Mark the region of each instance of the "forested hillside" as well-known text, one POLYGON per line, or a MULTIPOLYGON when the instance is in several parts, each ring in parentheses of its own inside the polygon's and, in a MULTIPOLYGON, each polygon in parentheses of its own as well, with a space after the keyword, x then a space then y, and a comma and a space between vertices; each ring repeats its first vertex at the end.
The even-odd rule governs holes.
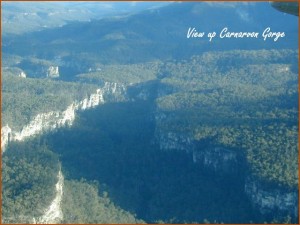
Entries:
POLYGON ((298 93, 297 60, 297 51, 284 50, 280 51, 263 51, 241 51, 210 53, 193 57, 190 61, 171 63, 167 64, 163 73, 162 83, 172 90, 170 94, 157 99, 158 108, 170 116, 157 126, 167 131, 188 132, 200 143, 210 138, 214 139, 214 144, 236 149, 247 152, 247 159, 254 173, 259 177, 295 188, 298 184, 297 163, 298 148, 297 150, 298 93))
MULTIPOLYGON (((128 92, 130 101, 122 103, 107 103, 99 108, 80 114, 73 127, 56 131, 32 141, 37 145, 31 149, 40 149, 46 146, 59 156, 66 179, 62 210, 65 216, 63 221, 67 223, 84 221, 93 222, 121 221, 136 222, 132 214, 148 222, 164 221, 181 222, 217 221, 219 222, 264 221, 268 220, 253 207, 243 192, 245 176, 248 172, 268 186, 279 187, 285 190, 295 190, 298 184, 297 163, 297 68, 295 64, 298 52, 292 50, 244 51, 211 52, 196 56, 184 61, 170 61, 151 68, 147 65, 131 66, 123 66, 119 73, 138 83, 130 86, 128 92), (160 140, 155 136, 170 132, 188 135, 196 146, 196 153, 214 146, 222 146, 237 153, 246 162, 230 175, 221 173, 217 175, 202 165, 193 163, 190 155, 178 150, 163 152, 158 145, 160 140), (104 192, 109 193, 115 203, 131 213, 120 211, 111 203, 104 192), (139 76, 139 69, 133 74, 134 68, 149 68, 149 72, 139 76), (97 198, 97 187, 87 183, 97 180, 100 185, 97 198), (220 198, 204 197, 202 193, 209 196, 232 196, 229 201, 224 197, 220 198), (221 183, 225 183, 230 189, 230 193, 224 193, 221 183), (88 217, 84 207, 90 207, 95 211, 88 217), (156 115, 165 115, 164 119, 155 119, 156 115), (102 213, 112 215, 104 220, 102 213), (240 219, 232 219, 238 211, 240 219), (95 197, 83 197, 84 192, 95 197), (228 210, 218 207, 224 204, 228 210), (145 82, 139 84, 137 78, 145 82), (189 206, 181 207, 189 201, 189 206), (169 191, 170 185, 175 190, 169 191), (240 178, 233 180, 234 175, 240 178), (89 181, 79 181, 83 178, 89 181)), ((114 69, 107 70, 105 66, 103 70, 90 75, 85 73, 79 76, 80 81, 90 83, 92 79, 111 79, 121 82, 124 77, 118 77, 114 69)), ((58 86, 68 84, 60 81, 38 80, 34 83, 49 90, 70 90, 80 83, 70 84, 62 89, 58 86)), ((53 91, 56 97, 65 96, 62 92, 53 91)), ((12 144, 5 159, 15 150, 12 144)), ((285 214, 276 218, 281 221, 290 214, 285 214)), ((4 205, 5 212, 11 216, 8 206, 4 205)), ((19 87, 15 92, 23 90, 19 87)), ((13 175, 19 173, 12 170, 13 175)), ((12 165, 19 161, 13 160, 12 165)), ((83 87, 93 87, 79 84, 83 87)), ((24 150, 28 152, 37 150, 24 150)))
POLYGON ((62 111, 75 100, 80 100, 95 92, 97 88, 95 85, 91 85, 79 83, 70 83, 59 81, 55 81, 47 79, 24 79, 24 78, 15 76, 15 74, 3 72, 2 77, 2 124, 4 125, 9 124, 11 127, 19 129, 33 119, 33 117, 40 113, 44 113, 52 111, 62 111))

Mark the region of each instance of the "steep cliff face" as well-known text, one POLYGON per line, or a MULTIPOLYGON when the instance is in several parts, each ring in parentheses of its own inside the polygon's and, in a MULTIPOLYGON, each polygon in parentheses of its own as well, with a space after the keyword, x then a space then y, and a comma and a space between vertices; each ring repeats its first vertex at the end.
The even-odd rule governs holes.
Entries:
POLYGON ((165 126, 169 121, 173 115, 157 111, 155 117, 156 127, 155 134, 155 138, 157 142, 162 150, 175 150, 173 149, 184 151, 190 154, 192 154, 194 163, 199 163, 212 170, 216 172, 231 172, 235 170, 237 166, 238 157, 236 151, 218 146, 201 146, 198 141, 194 139, 193 135, 191 133, 179 131, 175 133, 170 127, 170 129, 165 126))
POLYGON ((112 83, 105 82, 102 88, 97 89, 95 93, 80 101, 75 101, 70 105, 63 111, 53 111, 36 115, 32 120, 19 131, 15 131, 10 128, 9 125, 2 127, 1 132, 1 144, 2 152, 4 152, 5 148, 9 141, 22 141, 29 137, 39 134, 46 131, 50 131, 58 128, 64 126, 71 126, 75 119, 76 111, 89 109, 97 106, 107 101, 115 101, 121 95, 123 99, 126 94, 126 87, 120 84, 112 83))
MULTIPOLYGON (((1 128, 1 145, 2 153, 4 152, 7 145, 10 141, 24 141, 25 139, 44 132, 56 129, 63 126, 72 126, 76 116, 76 111, 85 110, 92 108, 109 101, 115 101, 126 98, 126 87, 120 84, 104 82, 101 88, 97 89, 95 93, 80 101, 75 101, 71 104, 63 111, 53 111, 46 113, 42 113, 37 115, 26 125, 19 131, 14 131, 7 125, 1 128)), ((63 215, 61 207, 61 203, 63 194, 64 177, 60 169, 58 175, 58 181, 55 187, 56 193, 54 200, 50 203, 49 207, 45 210, 44 214, 37 218, 30 217, 29 215, 21 219, 29 223, 50 224, 59 223, 63 219, 63 215)))
POLYGON ((56 191, 56 195, 54 199, 50 205, 46 210, 44 214, 40 217, 36 219, 34 217, 34 223, 43 224, 54 224, 58 223, 63 219, 63 215, 61 207, 61 203, 63 195, 63 192, 64 178, 62 173, 61 170, 59 170, 58 175, 58 181, 55 187, 56 191))
POLYGON ((22 71, 22 73, 21 71, 18 75, 18 77, 25 78, 27 77, 26 73, 22 71))
POLYGON ((53 78, 58 78, 60 76, 59 71, 59 67, 57 66, 50 66, 46 71, 46 77, 53 78))
MULTIPOLYGON (((76 111, 88 109, 97 106, 106 102, 118 101, 127 97, 127 87, 121 84, 104 82, 102 87, 98 89, 95 93, 80 101, 75 101, 67 107, 65 111, 55 111, 39 114, 28 124, 23 127, 20 131, 14 131, 7 125, 1 128, 1 147, 4 152, 6 144, 10 141, 21 141, 27 138, 43 132, 55 129, 64 126, 71 126, 76 116, 76 111)), ((168 129, 166 126, 173 115, 156 110, 154 119, 156 124, 155 139, 162 150, 180 150, 192 154, 194 163, 199 163, 216 172, 224 171, 231 172, 235 169, 240 169, 237 167, 239 159, 235 151, 218 146, 203 148, 198 146, 197 142, 190 133, 168 129)), ((260 209, 262 214, 266 214, 276 211, 292 215, 297 217, 297 201, 298 197, 297 192, 290 192, 277 189, 271 189, 264 186, 258 181, 254 179, 247 178, 245 184, 245 192, 253 204, 260 209)), ((58 200, 54 200, 52 205, 57 205, 49 208, 44 217, 36 219, 40 223, 53 223, 59 221, 62 217, 58 208, 58 200), (53 211, 53 208, 58 209, 53 211)), ((145 91, 141 91, 136 94, 135 98, 146 100, 152 95, 145 91)), ((56 185, 57 193, 62 193, 62 184, 56 185)), ((163 92, 158 95, 163 95, 163 92)))
POLYGON ((237 154, 235 151, 228 149, 220 147, 211 147, 196 151, 193 151, 193 161, 196 163, 200 163, 210 168, 216 172, 218 171, 227 172, 234 172, 237 167, 237 154))
POLYGON ((1 128, 1 148, 4 153, 5 147, 10 140, 11 139, 11 135, 12 131, 10 127, 7 125, 1 128))
POLYGON ((126 86, 123 84, 116 83, 104 82, 103 86, 100 90, 101 93, 103 97, 103 101, 106 102, 112 102, 119 101, 123 101, 128 99, 127 94, 127 86, 126 86))
POLYGON ((45 77, 52 78, 59 78, 60 76, 61 62, 58 61, 54 63, 49 61, 36 59, 30 60, 32 59, 25 59, 21 60, 13 66, 17 66, 17 69, 23 71, 22 73, 18 73, 19 75, 18 74, 19 77, 40 78, 47 78, 45 77))
POLYGON ((174 150, 174 149, 186 151, 188 153, 193 152, 193 151, 195 147, 193 142, 191 138, 187 135, 169 131, 170 132, 163 133, 165 132, 160 132, 160 133, 156 135, 160 148, 160 149, 167 150, 174 150))
POLYGON ((217 146, 199 147, 196 140, 193 139, 192 135, 185 133, 176 132, 168 131, 162 131, 158 129, 156 131, 156 140, 162 150, 179 150, 187 152, 188 154, 192 154, 193 162, 195 163, 199 163, 207 168, 216 172, 227 173, 235 172, 238 166, 238 156, 236 151, 221 147, 217 146))
POLYGON ((27 74, 22 69, 15 67, 11 67, 5 66, 1 68, 2 72, 2 76, 8 74, 10 74, 10 76, 18 76, 16 77, 26 78, 27 76, 27 74))
POLYGON ((251 177, 247 177, 245 185, 245 191, 248 196, 254 205, 259 208, 260 212, 264 214, 272 213, 276 212, 281 213, 285 213, 296 217, 298 213, 298 196, 297 191, 282 190, 278 188, 273 188, 267 187, 257 180, 251 177))
MULTIPOLYGON (((194 163, 199 163, 209 169, 219 174, 224 173, 231 175, 235 174, 241 170, 242 162, 246 159, 236 151, 218 146, 209 146, 203 147, 195 140, 191 134, 180 132, 175 132, 163 125, 168 123, 172 115, 157 111, 155 117, 156 125, 155 137, 157 142, 162 150, 181 150, 187 152, 188 154, 192 154, 194 163)), ((257 179, 245 177, 245 192, 254 206, 254 207, 259 209, 262 214, 266 215, 269 213, 276 213, 283 216, 289 215, 295 218, 298 214, 298 196, 297 191, 287 191, 279 189, 268 188, 260 183, 257 179)))
POLYGON ((184 151, 188 153, 192 153, 195 148, 195 144, 193 140, 190 136, 189 134, 181 132, 177 132, 165 126, 168 122, 173 116, 172 114, 168 114, 160 111, 161 110, 157 110, 155 113, 155 122, 156 126, 155 131, 155 140, 159 145, 161 150, 173 150, 175 149, 184 151))

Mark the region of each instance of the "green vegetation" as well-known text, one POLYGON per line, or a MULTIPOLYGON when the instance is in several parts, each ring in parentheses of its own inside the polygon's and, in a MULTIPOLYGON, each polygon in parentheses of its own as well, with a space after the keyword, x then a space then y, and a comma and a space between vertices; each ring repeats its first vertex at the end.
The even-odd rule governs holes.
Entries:
POLYGON ((21 62, 23 58, 21 56, 8 54, 2 54, 2 67, 1 69, 2 75, 3 73, 2 69, 3 70, 5 68, 11 67, 16 65, 21 62))
POLYGON ((34 79, 17 77, 10 73, 4 73, 2 76, 2 124, 4 125, 8 124, 10 127, 19 129, 30 121, 39 113, 44 113, 52 111, 61 111, 66 109, 66 107, 76 100, 80 100, 88 96, 89 94, 94 93, 97 87, 92 85, 59 81, 55 81, 47 79, 34 79))
POLYGON ((272 208, 269 214, 262 214, 259 205, 254 205, 244 188, 249 176, 266 191, 255 197, 265 199, 260 203, 266 205, 281 198, 268 197, 268 193, 279 195, 290 192, 293 197, 298 187, 298 103, 298 19, 293 16, 287 16, 273 9, 268 2, 251 4, 229 3, 225 5, 217 3, 173 3, 163 8, 157 8, 157 3, 100 3, 96 2, 60 3, 13 3, 5 2, 1 4, 3 29, 2 46, 2 126, 8 125, 15 131, 19 130, 40 113, 65 110, 72 102, 81 100, 93 93, 106 82, 120 83, 128 87, 126 95, 118 94, 118 85, 111 85, 111 93, 103 93, 106 103, 96 108, 78 113, 72 126, 49 131, 21 142, 10 142, 2 158, 2 217, 4 223, 29 223, 41 216, 54 198, 58 172, 61 168, 65 180, 61 206, 64 216, 62 223, 141 223, 145 222, 194 223, 232 223, 295 222, 300 216, 294 214, 296 198, 281 203, 287 206, 287 210, 272 208), (193 27, 206 34, 213 30, 217 32, 229 25, 231 31, 260 31, 271 26, 273 31, 285 32, 286 36, 280 40, 222 38, 217 37, 211 42, 206 38, 187 38, 187 28, 193 27), (120 12, 131 11, 132 15, 93 20, 120 12), (148 7, 152 9, 140 13, 133 13, 148 7), (26 79, 21 77, 23 70, 27 75, 26 79))
MULTIPOLYGON (((193 57, 189 60, 126 65, 109 65, 95 64, 90 73, 80 74, 77 78, 80 82, 67 82, 44 79, 24 79, 14 76, 19 70, 6 70, 3 79, 3 122, 17 126, 26 123, 37 113, 63 109, 75 99, 81 99, 95 90, 96 86, 88 83, 101 83, 105 81, 131 84, 128 94, 133 101, 108 103, 97 108, 79 114, 72 127, 64 128, 44 135, 25 144, 29 150, 25 150, 30 157, 39 157, 47 152, 49 158, 59 156, 66 180, 62 208, 64 215, 63 223, 122 223, 161 222, 188 223, 203 221, 217 221, 232 223, 270 221, 275 218, 280 220, 288 215, 266 219, 252 206, 244 192, 244 182, 246 174, 251 174, 269 187, 295 191, 298 184, 298 100, 297 51, 289 50, 240 51, 209 52, 193 57), (239 170, 231 174, 216 173, 201 165, 193 163, 191 156, 182 151, 161 151, 155 137, 159 133, 170 132, 187 135, 194 141, 197 152, 207 147, 221 146, 236 152, 246 160, 239 164, 239 170), (29 155, 36 150, 37 156, 29 155), (48 148, 55 152, 50 154, 48 148)), ((36 205, 34 196, 41 197, 31 187, 28 195, 20 194, 17 200, 12 200, 17 190, 23 194, 22 187, 17 185, 20 179, 10 174, 19 174, 19 168, 14 163, 30 171, 29 162, 8 161, 8 157, 15 153, 11 149, 23 149, 22 144, 13 143, 4 156, 4 185, 6 189, 11 182, 16 187, 3 191, 3 212, 7 218, 22 215, 29 213, 29 206, 23 206, 27 200, 36 205), (14 201, 20 202, 15 209, 14 201)), ((47 200, 36 208, 42 209, 53 196, 53 187, 56 177, 57 169, 47 175, 52 177, 47 184, 47 200)), ((38 160, 34 168, 43 168, 49 165, 38 160)), ((33 211, 35 216, 41 211, 33 211)), ((30 174, 37 173, 33 168, 30 174)))
POLYGON ((137 220, 131 213, 125 211, 114 205, 109 198, 107 192, 103 192, 102 196, 99 196, 99 191, 96 183, 93 184, 83 180, 79 181, 72 180, 70 181, 65 181, 64 186, 64 192, 62 206, 64 218, 62 223, 69 223, 73 224, 78 223, 94 223, 114 224, 119 223, 124 224, 145 223, 141 220, 137 220))
POLYGON ((4 223, 17 223, 32 222, 33 217, 41 216, 50 203, 54 199, 55 193, 55 185, 57 181, 57 176, 59 168, 58 157, 54 153, 49 150, 47 146, 43 144, 17 143, 11 143, 7 152, 2 159, 2 218, 4 223))
POLYGON ((45 136, 44 140, 60 155, 65 176, 69 179, 79 179, 83 177, 90 181, 97 180, 100 184, 100 190, 108 192, 111 200, 117 205, 149 223, 153 223, 160 220, 178 223, 208 220, 213 221, 217 218, 221 221, 228 222, 237 222, 255 220, 259 221, 260 216, 251 206, 244 193, 243 189, 244 169, 240 168, 239 175, 223 176, 210 172, 201 165, 192 163, 191 156, 181 151, 161 151, 158 145, 153 143, 155 131, 155 125, 151 117, 154 108, 154 102, 148 101, 138 101, 123 103, 107 103, 97 108, 81 113, 72 128, 66 128, 45 136), (239 217, 235 217, 238 212, 239 217))
MULTIPOLYGON (((48 149, 44 142, 43 144, 40 138, 36 138, 22 143, 11 143, 7 152, 3 158, 3 169, 2 173, 3 193, 2 217, 4 223, 32 223, 34 218, 36 219, 42 216, 55 196, 55 185, 57 182, 57 175, 60 168, 60 164, 58 160, 58 156, 48 149)), ((131 214, 114 205, 107 195, 107 192, 102 192, 100 197, 97 182, 89 183, 83 180, 79 181, 72 180, 70 181, 65 179, 63 187, 63 194, 62 207, 64 218, 62 223, 143 223, 143 220, 138 220, 131 214)))
POLYGON ((20 63, 19 62, 16 66, 23 69, 29 78, 45 78, 47 77, 46 74, 47 69, 51 66, 56 66, 51 61, 38 59, 36 58, 31 58, 27 59, 23 59, 20 63))
POLYGON ((294 71, 298 52, 290 50, 270 51, 262 50, 260 51, 236 51, 209 53, 193 57, 188 61, 168 63, 161 73, 163 77, 161 82, 170 89, 170 93, 157 99, 157 107, 168 116, 157 124, 160 129, 166 131, 187 132, 200 143, 208 138, 213 138, 214 144, 236 149, 244 152, 252 171, 258 178, 292 188, 297 188, 298 178, 297 170, 298 166, 297 157, 298 151, 297 144, 298 102, 298 80, 297 71, 294 71))
POLYGON ((120 83, 127 84, 134 84, 156 79, 157 74, 162 63, 160 62, 155 62, 151 63, 142 64, 120 65, 98 65, 96 64, 93 70, 97 70, 89 73, 84 74, 80 74, 77 76, 82 82, 96 83, 100 81, 104 81, 120 83))
POLYGON ((255 175, 265 181, 270 181, 274 184, 287 186, 294 189, 298 187, 298 158, 297 160, 298 152, 298 127, 296 126, 290 127, 285 124, 274 124, 264 127, 259 127, 249 132, 243 133, 243 142, 247 151, 247 158, 252 170, 255 175))

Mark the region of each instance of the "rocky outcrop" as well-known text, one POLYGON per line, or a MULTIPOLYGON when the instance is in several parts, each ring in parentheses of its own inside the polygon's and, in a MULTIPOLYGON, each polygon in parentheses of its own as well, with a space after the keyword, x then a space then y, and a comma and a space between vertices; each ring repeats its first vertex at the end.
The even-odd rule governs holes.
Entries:
POLYGON ((11 128, 7 125, 1 128, 1 148, 3 152, 4 150, 6 145, 7 145, 11 138, 11 134, 12 132, 11 128))
POLYGON ((54 199, 50 205, 46 210, 44 214, 40 217, 36 219, 34 219, 35 222, 33 223, 42 224, 54 224, 58 223, 63 219, 63 215, 61 207, 61 203, 63 195, 63 192, 64 178, 62 173, 61 170, 59 170, 58 175, 58 182, 57 182, 55 187, 56 191, 56 195, 54 199))
POLYGON ((59 71, 59 67, 57 66, 51 66, 47 69, 46 73, 46 77, 53 78, 58 78, 60 76, 59 71))
POLYGON ((1 129, 1 142, 2 154, 5 150, 5 148, 9 141, 22 141, 29 137, 39 134, 46 131, 50 131, 58 128, 64 126, 71 126, 75 119, 76 111, 89 109, 97 106, 104 103, 106 101, 115 101, 120 94, 123 99, 126 94, 126 87, 120 84, 112 83, 105 82, 102 88, 97 89, 95 93, 80 101, 75 101, 71 104, 63 111, 53 111, 46 113, 41 113, 37 115, 26 125, 19 131, 14 131, 7 125, 1 129))
POLYGON ((21 69, 17 67, 3 67, 1 68, 2 70, 2 76, 4 75, 15 76, 23 78, 26 78, 27 76, 27 74, 21 69))
POLYGON ((184 151, 192 155, 194 163, 198 163, 213 171, 221 173, 228 173, 235 172, 238 166, 238 156, 236 151, 221 147, 215 146, 199 147, 196 141, 188 134, 172 132, 171 131, 163 132, 159 131, 156 135, 156 140, 162 150, 179 150, 184 151))
POLYGON ((245 191, 247 195, 250 199, 253 204, 259 209, 262 214, 267 214, 276 212, 279 214, 287 214, 296 218, 298 214, 298 195, 297 191, 290 191, 277 188, 268 187, 252 177, 247 177, 245 185, 245 191))
POLYGON ((18 77, 25 78, 27 77, 26 73, 22 71, 18 74, 18 77))
POLYGON ((104 102, 118 102, 128 100, 127 93, 127 88, 125 85, 117 83, 108 82, 104 82, 102 85, 102 88, 99 90, 101 90, 104 102))
MULTIPOLYGON (((75 101, 68 106, 64 111, 53 111, 36 115, 32 120, 19 131, 14 131, 7 125, 1 128, 1 145, 2 153, 4 152, 6 147, 10 141, 23 141, 25 139, 44 132, 56 129, 63 126, 72 126, 76 116, 76 111, 85 110, 95 107, 108 101, 116 101, 120 94, 123 99, 126 94, 126 87, 120 84, 104 82, 102 88, 96 89, 96 92, 80 101, 75 101)), ((54 199, 41 217, 37 218, 33 218, 28 215, 20 217, 19 219, 28 223, 49 224, 58 223, 62 220, 63 216, 61 208, 61 203, 63 192, 63 180, 64 180, 61 169, 58 174, 58 181, 55 187, 56 189, 56 195, 54 199)), ((9 218, 5 219, 9 221, 9 218)))
POLYGON ((22 141, 27 138, 33 136, 42 132, 42 131, 46 131, 55 129, 61 127, 65 125, 69 125, 71 126, 75 118, 75 114, 76 106, 73 102, 70 106, 68 106, 66 110, 62 112, 58 111, 54 111, 47 113, 43 113, 39 114, 33 118, 33 119, 30 123, 23 127, 21 131, 15 132, 13 132, 11 139, 11 140, 22 141))
POLYGON ((156 136, 160 147, 160 149, 169 150, 175 150, 173 149, 182 150, 188 152, 193 152, 194 148, 194 145, 191 138, 187 135, 177 133, 173 132, 170 131, 170 132, 163 133, 163 132, 156 136))
POLYGON ((219 146, 215 146, 212 144, 203 144, 196 140, 191 133, 182 131, 174 132, 174 128, 168 128, 167 124, 171 122, 172 124, 172 117, 174 117, 172 113, 166 113, 157 111, 155 117, 156 124, 155 137, 156 141, 159 145, 161 150, 179 150, 184 151, 192 155, 194 163, 198 163, 216 172, 234 172, 237 168, 238 156, 236 151, 219 146))
POLYGON ((16 215, 13 217, 8 218, 6 217, 0 219, 2 219, 2 223, 7 224, 12 224, 19 223, 22 221, 23 224, 55 224, 60 223, 63 218, 63 215, 61 205, 62 200, 63 196, 64 178, 60 167, 57 177, 59 179, 55 185, 55 196, 53 200, 50 204, 45 210, 43 214, 39 217, 34 217, 31 215, 16 215))
POLYGON ((155 114, 155 121, 156 125, 155 132, 155 140, 159 145, 161 150, 181 150, 189 153, 193 152, 195 147, 195 143, 191 137, 191 135, 187 133, 179 132, 175 132, 174 129, 171 129, 167 127, 168 122, 173 116, 172 114, 168 114, 163 112, 157 111, 155 114))
MULTIPOLYGON (((242 171, 242 165, 245 165, 244 160, 246 160, 241 151, 237 151, 234 149, 229 149, 219 146, 214 146, 213 143, 203 144, 195 140, 191 134, 182 132, 174 132, 172 128, 168 128, 166 124, 170 124, 169 120, 171 119, 172 115, 161 112, 157 112, 155 118, 157 124, 155 134, 156 141, 162 150, 181 150, 187 152, 188 154, 192 154, 194 163, 199 163, 217 174, 226 174, 232 176, 239 174, 238 176, 245 176, 246 171, 242 171)), ((244 185, 246 194, 256 209, 257 207, 262 214, 272 214, 276 213, 279 217, 281 215, 285 218, 288 214, 293 218, 298 217, 298 196, 297 191, 289 191, 278 188, 272 188, 275 186, 270 184, 270 187, 266 187, 266 185, 262 185, 257 179, 251 178, 247 178, 244 185)))
POLYGON ((23 78, 25 74, 26 77, 33 78, 47 78, 45 77, 52 78, 56 78, 60 77, 60 73, 59 71, 61 66, 61 62, 59 60, 55 60, 55 64, 53 61, 41 60, 34 58, 36 59, 31 58, 33 59, 25 59, 21 61, 17 64, 14 65, 18 66, 15 68, 24 72, 24 74, 18 73, 20 77, 21 76, 21 74, 23 78))
MULTIPOLYGON (((119 99, 119 95, 121 95, 123 100, 126 95, 126 87, 120 84, 104 82, 102 88, 97 89, 95 93, 80 101, 75 101, 71 104, 63 111, 53 111, 36 115, 32 120, 19 131, 14 131, 7 125, 1 128, 1 144, 2 154, 5 150, 5 148, 10 141, 23 141, 25 139, 44 132, 56 129, 63 126, 72 126, 76 116, 76 111, 89 109, 95 107, 108 101, 115 101, 119 99)), ((19 217, 18 219, 27 223, 50 224, 60 223, 63 218, 61 206, 63 191, 64 178, 60 168, 58 175, 58 181, 55 186, 56 194, 53 200, 45 211, 43 215, 37 218, 34 218, 29 215, 19 217)), ((5 219, 9 222, 9 217, 5 219)))
POLYGON ((193 151, 193 161, 196 163, 200 163, 205 166, 217 172, 218 171, 227 172, 234 172, 237 168, 237 154, 235 151, 221 147, 207 147, 209 148, 201 149, 193 151))

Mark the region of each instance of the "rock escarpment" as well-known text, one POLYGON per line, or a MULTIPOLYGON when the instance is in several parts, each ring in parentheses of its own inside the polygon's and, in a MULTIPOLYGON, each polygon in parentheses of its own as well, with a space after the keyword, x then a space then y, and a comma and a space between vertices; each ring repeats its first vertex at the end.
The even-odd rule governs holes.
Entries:
POLYGON ((193 151, 193 161, 196 163, 200 163, 210 168, 216 172, 220 171, 228 173, 231 172, 231 173, 236 171, 237 167, 238 156, 236 152, 232 150, 226 148, 220 147, 211 147, 209 148, 205 148, 204 150, 200 151, 193 151))
POLYGON ((22 141, 29 137, 48 131, 54 130, 60 127, 65 126, 71 126, 74 120, 76 115, 76 111, 82 110, 86 110, 97 106, 107 101, 115 101, 118 96, 126 96, 126 87, 123 85, 112 83, 105 82, 101 88, 97 89, 95 93, 80 101, 75 101, 71 104, 63 111, 53 111, 45 113, 41 113, 35 116, 29 123, 22 127, 22 129, 18 131, 13 130, 8 124, 1 128, 1 144, 2 152, 4 152, 7 145, 9 141, 22 141))
MULTIPOLYGON (((96 90, 96 92, 80 101, 74 101, 63 111, 53 111, 36 115, 29 123, 22 127, 22 129, 18 131, 14 131, 8 124, 1 128, 1 148, 3 153, 10 141, 23 141, 33 136, 65 126, 72 126, 76 116, 76 111, 86 110, 92 108, 110 101, 116 101, 119 99, 124 99, 126 95, 126 87, 120 84, 104 82, 102 87, 96 90)), ((57 175, 58 180, 55 186, 56 195, 53 200, 41 216, 36 218, 29 215, 27 215, 19 219, 28 223, 49 224, 59 223, 63 219, 63 215, 61 207, 63 192, 64 177, 60 168, 57 175)))
POLYGON ((33 219, 34 223, 43 224, 53 224, 58 223, 63 219, 63 215, 61 207, 61 203, 63 195, 63 192, 64 178, 62 173, 61 170, 59 170, 58 175, 58 181, 55 186, 56 194, 54 199, 46 210, 44 214, 40 217, 36 219, 35 218, 33 219))
MULTIPOLYGON (((155 139, 162 150, 179 150, 187 152, 191 157, 195 163, 199 163, 209 169, 217 173, 222 172, 230 173, 238 169, 239 156, 236 151, 219 146, 200 147, 198 142, 191 133, 178 131, 165 126, 171 120, 172 114, 168 114, 158 110, 154 114, 154 120, 156 125, 155 132, 155 139)), ((98 89, 95 93, 80 101, 75 101, 67 107, 65 111, 55 111, 39 114, 28 124, 19 131, 14 131, 7 125, 1 128, 1 141, 2 149, 8 142, 13 140, 20 141, 37 134, 64 126, 71 126, 76 116, 76 111, 88 109, 110 101, 117 101, 127 95, 127 87, 116 83, 104 83, 102 87, 98 89)), ((298 211, 297 204, 298 200, 297 192, 285 190, 268 188, 255 179, 245 178, 244 190, 246 194, 255 207, 259 209, 262 214, 267 214, 271 212, 277 212, 287 214, 296 217, 298 211)), ((142 91, 135 93, 135 97, 142 100, 146 100, 152 96, 141 88, 142 91)))
MULTIPOLYGON (((235 174, 239 169, 240 156, 238 155, 236 151, 217 146, 213 147, 197 148, 197 142, 187 135, 168 132, 165 133, 160 133, 156 135, 159 145, 162 150, 171 150, 173 149, 182 150, 192 155, 194 163, 199 163, 209 169, 217 173, 235 174)), ((296 190, 292 191, 281 188, 271 188, 264 185, 256 179, 252 178, 245 178, 245 185, 244 183, 245 192, 254 207, 258 209, 262 214, 267 215, 270 213, 278 212, 276 214, 285 216, 288 215, 295 218, 298 216, 298 195, 296 190)))
MULTIPOLYGON (((217 174, 225 174, 234 176, 239 173, 246 164, 246 160, 242 150, 238 151, 220 146, 215 146, 212 144, 202 144, 194 138, 192 134, 187 132, 174 132, 173 128, 168 128, 165 124, 170 124, 169 121, 173 114, 167 114, 163 112, 157 111, 155 116, 156 126, 155 137, 156 141, 162 150, 177 150, 184 151, 188 154, 191 154, 194 163, 198 163, 217 174)), ((259 210, 264 216, 275 212, 279 215, 285 217, 289 215, 293 218, 297 218, 298 214, 298 197, 297 190, 288 190, 284 188, 271 188, 274 186, 269 184, 270 188, 264 185, 257 179, 253 178, 250 172, 246 169, 242 176, 244 176, 244 190, 246 195, 255 208, 259 210)))
POLYGON ((59 71, 59 67, 57 66, 51 66, 47 69, 46 73, 46 77, 53 78, 58 78, 60 76, 59 71))
POLYGON ((258 180, 253 178, 249 176, 246 180, 245 187, 245 191, 248 196, 251 200, 254 205, 257 206, 262 214, 267 214, 276 212, 279 214, 284 213, 297 218, 298 212, 298 195, 297 191, 285 190, 278 188, 269 187, 258 180))

